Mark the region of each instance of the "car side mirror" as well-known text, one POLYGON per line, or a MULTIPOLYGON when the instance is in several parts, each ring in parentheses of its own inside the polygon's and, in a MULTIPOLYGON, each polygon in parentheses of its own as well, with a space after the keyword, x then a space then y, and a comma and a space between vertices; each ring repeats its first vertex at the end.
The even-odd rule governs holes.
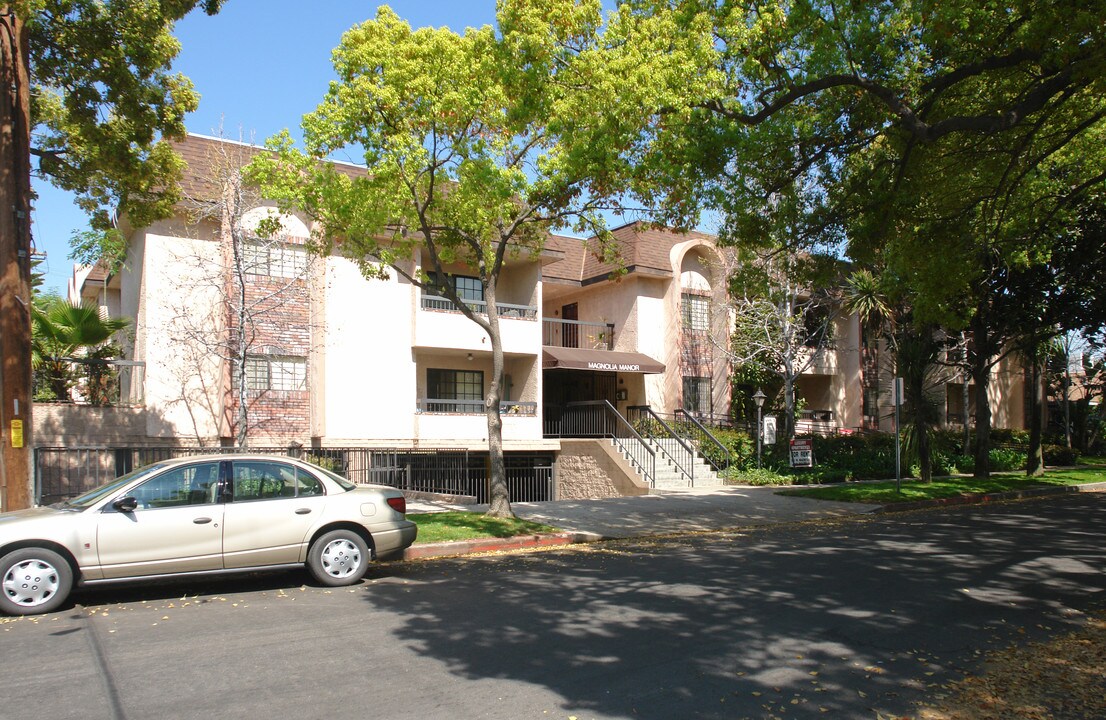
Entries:
POLYGON ((112 507, 121 512, 130 513, 137 509, 138 505, 138 499, 132 496, 128 496, 116 500, 112 503, 112 507))

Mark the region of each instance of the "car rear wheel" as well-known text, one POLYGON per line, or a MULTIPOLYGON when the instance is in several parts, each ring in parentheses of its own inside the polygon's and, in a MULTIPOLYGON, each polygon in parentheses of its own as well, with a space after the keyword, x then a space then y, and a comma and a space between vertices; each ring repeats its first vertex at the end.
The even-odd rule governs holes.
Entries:
POLYGON ((312 545, 308 553, 307 564, 312 575, 321 583, 328 586, 344 586, 353 584, 359 581, 367 571, 371 556, 367 543, 359 534, 350 530, 338 529, 327 533, 319 537, 312 545))
POLYGON ((0 610, 11 615, 24 615, 50 612, 62 604, 68 596, 72 587, 73 577, 72 570, 65 558, 53 551, 43 548, 23 548, 9 553, 0 559, 0 610))

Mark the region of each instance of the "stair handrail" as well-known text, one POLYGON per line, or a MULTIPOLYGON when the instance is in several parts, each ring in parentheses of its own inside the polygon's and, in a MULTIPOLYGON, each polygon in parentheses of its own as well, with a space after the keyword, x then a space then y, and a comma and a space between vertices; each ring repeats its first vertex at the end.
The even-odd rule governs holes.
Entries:
POLYGON ((685 418, 695 427, 698 432, 698 440, 701 448, 704 439, 708 440, 721 451, 722 455, 725 459, 722 467, 712 459, 710 455, 702 453, 703 456, 716 472, 720 472, 729 466, 732 461, 732 455, 726 446, 719 440, 695 417, 682 408, 675 409, 674 417, 678 418, 682 415, 685 418))
POLYGON ((694 469, 696 453, 688 443, 677 433, 655 412, 648 406, 633 406, 626 409, 632 411, 646 415, 657 422, 664 431, 665 435, 660 438, 654 437, 654 433, 645 432, 661 451, 684 476, 688 478, 690 485, 694 488, 694 469), (675 453, 670 451, 659 441, 663 439, 674 439, 684 452, 680 454, 682 458, 677 458, 675 453))
POLYGON ((643 438, 609 401, 604 400, 596 401, 578 401, 566 403, 564 407, 565 412, 562 418, 562 436, 564 436, 563 429, 569 419, 569 411, 576 408, 595 407, 606 411, 605 418, 614 422, 614 428, 596 428, 598 434, 613 441, 628 458, 631 463, 641 471, 650 488, 655 487, 655 452, 643 438), (619 436, 616 430, 623 430, 627 435, 619 436), (640 456, 634 450, 645 451, 640 456))

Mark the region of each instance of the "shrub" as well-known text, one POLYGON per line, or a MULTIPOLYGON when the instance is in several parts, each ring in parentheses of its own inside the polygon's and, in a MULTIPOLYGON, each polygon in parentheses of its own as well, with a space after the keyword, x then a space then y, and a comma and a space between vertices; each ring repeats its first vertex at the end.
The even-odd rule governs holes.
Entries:
POLYGON ((973 456, 960 454, 951 456, 947 460, 947 474, 970 474, 974 472, 975 460, 973 456))
POLYGON ((1042 450, 1045 464, 1056 466, 1069 466, 1077 464, 1081 453, 1076 449, 1058 445, 1050 444, 1043 446, 1042 450))
POLYGON ((766 468, 740 469, 733 465, 732 467, 723 472, 722 476, 726 484, 743 484, 760 486, 779 485, 789 485, 793 483, 793 477, 786 475, 781 475, 770 469, 766 468))
POLYGON ((990 466, 992 471, 1009 471, 1023 469, 1026 467, 1027 458, 1026 453, 1017 450, 1006 448, 996 448, 989 451, 990 466))
MULTIPOLYGON (((755 439, 742 431, 724 428, 711 428, 710 432, 724 446, 729 453, 732 465, 741 466, 747 465, 750 460, 755 463, 756 451, 755 439)), ((724 460, 723 453, 713 444, 708 441, 700 446, 701 453, 716 464, 722 464, 724 460)))
POLYGON ((995 445, 1013 445, 1025 447, 1029 445, 1029 431, 1023 429, 1003 428, 992 428, 990 435, 990 442, 995 445))

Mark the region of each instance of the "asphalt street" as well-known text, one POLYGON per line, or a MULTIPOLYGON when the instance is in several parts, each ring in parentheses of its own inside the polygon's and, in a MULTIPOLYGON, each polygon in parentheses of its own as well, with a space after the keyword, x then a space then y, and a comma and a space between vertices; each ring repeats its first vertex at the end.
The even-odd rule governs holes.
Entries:
POLYGON ((333 590, 312 586, 300 572, 147 588, 84 590, 59 613, 33 618, 0 618, 0 717, 103 718, 451 718, 869 718, 912 714, 915 702, 940 692, 943 684, 980 669, 986 650, 1040 638, 1070 628, 1088 610, 1103 607, 1106 587, 1106 494, 1084 494, 1036 501, 818 521, 674 538, 597 543, 548 552, 379 565, 359 587, 333 590))

